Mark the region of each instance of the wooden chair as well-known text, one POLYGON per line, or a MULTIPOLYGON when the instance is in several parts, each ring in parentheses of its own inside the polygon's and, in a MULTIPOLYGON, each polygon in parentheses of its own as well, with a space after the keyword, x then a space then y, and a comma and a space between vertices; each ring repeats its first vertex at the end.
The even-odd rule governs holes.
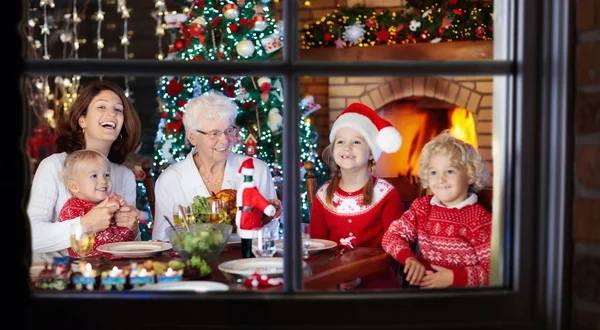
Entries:
POLYGON ((307 195, 308 210, 312 210, 312 206, 316 193, 317 187, 316 176, 314 171, 315 167, 314 163, 309 161, 310 162, 305 162, 304 167, 306 171, 306 177, 305 184, 307 195))

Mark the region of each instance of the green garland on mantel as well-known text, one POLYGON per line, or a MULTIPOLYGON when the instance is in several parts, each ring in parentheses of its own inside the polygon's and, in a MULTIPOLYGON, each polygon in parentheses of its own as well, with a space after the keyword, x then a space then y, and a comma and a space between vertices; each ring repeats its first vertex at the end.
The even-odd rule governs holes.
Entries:
POLYGON ((334 46, 338 48, 355 47, 369 47, 378 44, 404 44, 422 42, 428 42, 432 43, 468 40, 491 40, 493 35, 493 7, 488 4, 482 4, 478 1, 456 0, 450 0, 440 3, 435 3, 425 6, 420 9, 408 5, 395 13, 388 10, 378 12, 373 9, 360 6, 350 7, 342 7, 338 10, 328 14, 302 30, 302 49, 334 46))

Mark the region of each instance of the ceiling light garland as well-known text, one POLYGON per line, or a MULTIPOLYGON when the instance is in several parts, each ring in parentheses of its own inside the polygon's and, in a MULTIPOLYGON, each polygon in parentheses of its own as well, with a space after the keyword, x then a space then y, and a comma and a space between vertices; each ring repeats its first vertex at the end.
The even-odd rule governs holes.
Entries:
POLYGON ((55 7, 54 0, 40 0, 40 5, 43 9, 43 19, 44 23, 43 24, 40 28, 41 28, 41 33, 43 36, 43 48, 44 52, 43 59, 47 60, 51 58, 48 52, 48 37, 50 33, 48 23, 47 10, 47 6, 49 6, 53 9, 55 7))

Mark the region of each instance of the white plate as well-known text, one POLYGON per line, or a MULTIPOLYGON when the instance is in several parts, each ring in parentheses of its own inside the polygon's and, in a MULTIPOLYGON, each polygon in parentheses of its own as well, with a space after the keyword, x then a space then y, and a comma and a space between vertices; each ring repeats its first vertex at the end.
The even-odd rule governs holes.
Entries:
POLYGON ((205 292, 220 291, 228 291, 230 287, 225 284, 217 282, 209 281, 180 281, 176 282, 171 282, 151 284, 145 285, 131 289, 137 291, 191 291, 203 293, 205 292))
POLYGON ((235 246, 241 244, 241 237, 236 233, 232 233, 229 238, 228 243, 227 241, 227 246, 235 246))
POLYGON ((172 248, 172 244, 165 242, 143 241, 133 241, 129 242, 121 242, 105 244, 97 247, 97 251, 108 253, 120 257, 129 257, 136 258, 152 256, 157 253, 169 250, 172 248))
MULTIPOLYGON (((221 272, 245 277, 252 275, 253 273, 257 273, 261 275, 267 275, 271 276, 283 274, 283 258, 277 257, 263 257, 259 258, 247 258, 228 261, 218 265, 218 268, 221 272)), ((308 265, 303 261, 303 268, 308 265)))
MULTIPOLYGON (((325 250, 331 249, 337 246, 337 245, 334 241, 321 239, 311 239, 311 245, 308 249, 309 254, 310 253, 314 253, 325 250)), ((277 240, 276 243, 276 251, 279 252, 283 252, 283 240, 277 240)))

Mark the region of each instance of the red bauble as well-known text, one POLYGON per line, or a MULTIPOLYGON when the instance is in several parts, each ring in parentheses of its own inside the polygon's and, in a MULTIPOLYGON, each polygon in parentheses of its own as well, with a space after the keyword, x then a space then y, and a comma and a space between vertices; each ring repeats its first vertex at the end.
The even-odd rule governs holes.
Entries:
POLYGON ((332 38, 332 34, 328 32, 326 32, 323 37, 323 39, 325 42, 329 42, 332 38))
POLYGON ((177 102, 177 106, 180 107, 182 107, 186 105, 187 101, 188 100, 183 99, 179 99, 177 102))
POLYGON ((176 96, 180 94, 184 89, 184 85, 174 79, 171 79, 168 84, 166 89, 168 94, 171 96, 176 96))
POLYGON ((229 25, 229 27, 230 31, 234 33, 238 31, 238 27, 239 28, 237 24, 233 23, 229 25))
POLYGON ((195 24, 193 24, 189 26, 189 33, 193 36, 197 37, 205 34, 206 30, 205 27, 195 24))
POLYGON ((182 39, 176 39, 174 43, 174 48, 178 51, 183 51, 185 48, 185 41, 182 39))

